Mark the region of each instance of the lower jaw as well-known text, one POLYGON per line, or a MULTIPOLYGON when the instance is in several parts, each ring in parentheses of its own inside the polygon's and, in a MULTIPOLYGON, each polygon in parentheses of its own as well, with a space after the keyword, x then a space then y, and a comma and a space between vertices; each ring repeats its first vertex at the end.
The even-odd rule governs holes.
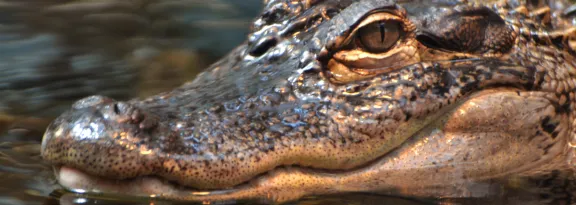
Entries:
MULTIPOLYGON (((87 174, 79 170, 65 166, 56 168, 56 175, 60 184, 68 190, 76 193, 92 195, 102 195, 121 198, 142 198, 164 200, 186 201, 233 202, 240 200, 257 200, 267 203, 280 203, 295 200, 308 195, 321 195, 348 192, 373 192, 410 197, 453 197, 457 198, 466 197, 484 197, 495 194, 494 190, 500 190, 500 185, 490 183, 486 184, 463 180, 452 181, 450 186, 442 187, 434 186, 418 185, 419 183, 405 187, 407 189, 397 189, 400 184, 379 185, 377 189, 368 185, 360 186, 356 184, 349 184, 340 179, 345 175, 324 173, 320 174, 314 171, 293 167, 278 169, 254 179, 249 182, 230 189, 210 191, 201 191, 179 185, 169 181, 153 176, 144 176, 132 179, 120 180, 108 179, 87 174), (307 184, 303 182, 315 182, 317 186, 307 184), (471 193, 462 195, 462 190, 471 193)), ((367 172, 372 172, 368 168, 352 175, 366 176, 367 172)), ((411 183, 401 179, 400 183, 411 183)), ((382 176, 376 177, 382 179, 382 176)), ((371 181, 376 179, 367 179, 371 181)))
POLYGON ((199 201, 200 199, 210 195, 225 194, 234 190, 212 191, 199 191, 172 183, 154 176, 145 176, 132 179, 120 180, 108 179, 87 174, 79 170, 64 166, 62 167, 56 167, 55 170, 56 176, 60 184, 65 188, 73 192, 80 193, 105 194, 115 194, 120 193, 127 196, 172 199, 192 200, 197 197, 199 201))
MULTIPOLYGON (((287 188, 293 192, 284 191, 279 193, 275 192, 274 182, 268 183, 269 180, 274 181, 279 178, 281 182, 286 178, 301 179, 302 175, 310 175, 298 168, 291 168, 276 170, 256 178, 248 182, 229 189, 205 191, 196 190, 192 188, 183 186, 155 176, 143 176, 131 179, 120 180, 112 179, 108 179, 91 175, 74 168, 63 166, 61 167, 55 167, 56 176, 60 184, 66 189, 72 192, 81 194, 96 195, 115 196, 123 198, 144 198, 164 200, 187 201, 234 202, 240 200, 258 200, 267 203, 273 203, 284 202, 298 199, 311 193, 304 191, 294 191, 293 187, 287 188)), ((325 194, 330 192, 322 192, 325 194)))

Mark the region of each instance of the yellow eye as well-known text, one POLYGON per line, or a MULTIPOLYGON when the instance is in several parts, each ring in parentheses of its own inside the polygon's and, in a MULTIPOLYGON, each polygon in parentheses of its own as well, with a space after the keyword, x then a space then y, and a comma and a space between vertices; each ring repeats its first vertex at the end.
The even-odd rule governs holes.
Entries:
POLYGON ((357 34, 356 40, 356 44, 367 52, 374 53, 382 53, 387 51, 394 47, 403 35, 404 35, 402 25, 400 22, 391 20, 385 20, 381 21, 373 22, 358 29, 357 34))
POLYGON ((334 45, 328 48, 331 54, 326 62, 327 74, 332 82, 338 84, 342 84, 370 78, 377 75, 393 71, 412 64, 417 63, 420 59, 418 53, 418 41, 415 40, 415 25, 407 19, 403 12, 395 10, 378 10, 368 14, 362 19, 350 30, 336 40, 334 45))

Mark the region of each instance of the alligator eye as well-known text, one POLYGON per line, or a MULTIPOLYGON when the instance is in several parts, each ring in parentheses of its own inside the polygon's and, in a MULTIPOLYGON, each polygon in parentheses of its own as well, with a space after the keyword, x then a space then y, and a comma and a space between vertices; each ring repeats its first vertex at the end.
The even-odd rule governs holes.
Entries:
POLYGON ((327 69, 326 75, 332 83, 341 84, 367 79, 377 75, 393 71, 418 62, 420 58, 417 52, 419 47, 418 41, 414 40, 416 27, 400 10, 394 10, 378 9, 368 14, 356 24, 347 32, 335 39, 334 44, 330 44, 327 54, 332 54, 326 56, 328 60, 325 65, 327 69))
POLYGON ((357 31, 357 45, 362 48, 366 51, 372 53, 382 53, 387 51, 396 45, 399 40, 403 34, 403 30, 400 22, 396 21, 377 21, 364 26, 357 31))

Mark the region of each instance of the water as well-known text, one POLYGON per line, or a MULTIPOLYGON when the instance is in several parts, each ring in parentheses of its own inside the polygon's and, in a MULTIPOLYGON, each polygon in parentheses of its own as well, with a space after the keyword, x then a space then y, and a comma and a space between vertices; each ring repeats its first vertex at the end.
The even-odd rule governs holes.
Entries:
POLYGON ((0 204, 14 205, 25 204, 43 204, 43 201, 47 200, 53 189, 58 187, 53 176, 50 166, 43 163, 39 154, 39 144, 36 142, 4 142, 0 144, 0 179, 2 179, 0 186, 0 204))

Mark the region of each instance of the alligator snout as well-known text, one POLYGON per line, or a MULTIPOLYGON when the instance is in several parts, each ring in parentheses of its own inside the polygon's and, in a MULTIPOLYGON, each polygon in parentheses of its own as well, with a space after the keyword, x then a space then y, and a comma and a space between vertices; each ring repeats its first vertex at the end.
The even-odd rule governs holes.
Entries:
MULTIPOLYGON (((159 106, 147 107, 137 103, 116 101, 107 97, 93 96, 80 100, 74 104, 71 109, 60 116, 50 124, 45 133, 42 145, 42 155, 44 159, 57 167, 74 169, 94 177, 100 177, 108 179, 141 179, 147 176, 153 176, 187 186, 197 188, 210 189, 230 187, 246 181, 258 174, 273 168, 276 164, 270 162, 254 164, 237 158, 244 158, 245 152, 237 154, 215 150, 216 148, 229 147, 237 148, 238 141, 230 140, 224 141, 218 136, 208 136, 201 138, 201 129, 195 129, 194 123, 185 123, 184 119, 175 118, 159 106), (210 146, 202 143, 199 139, 214 142, 215 146, 210 146), (241 168, 245 169, 240 171, 233 171, 241 168)), ((255 154, 253 163, 265 161, 255 154)), ((277 162, 276 158, 271 158, 270 161, 277 162)), ((202 120, 199 116, 192 119, 202 120)))
POLYGON ((70 110, 63 114, 50 124, 44 136, 42 144, 42 156, 47 160, 57 165, 63 165, 75 168, 85 168, 82 170, 90 174, 121 179, 135 177, 151 173, 154 166, 149 156, 151 152, 145 145, 151 138, 150 132, 156 125, 156 121, 151 116, 146 116, 139 108, 124 102, 119 102, 103 96, 92 96, 80 100, 74 104, 70 110))

